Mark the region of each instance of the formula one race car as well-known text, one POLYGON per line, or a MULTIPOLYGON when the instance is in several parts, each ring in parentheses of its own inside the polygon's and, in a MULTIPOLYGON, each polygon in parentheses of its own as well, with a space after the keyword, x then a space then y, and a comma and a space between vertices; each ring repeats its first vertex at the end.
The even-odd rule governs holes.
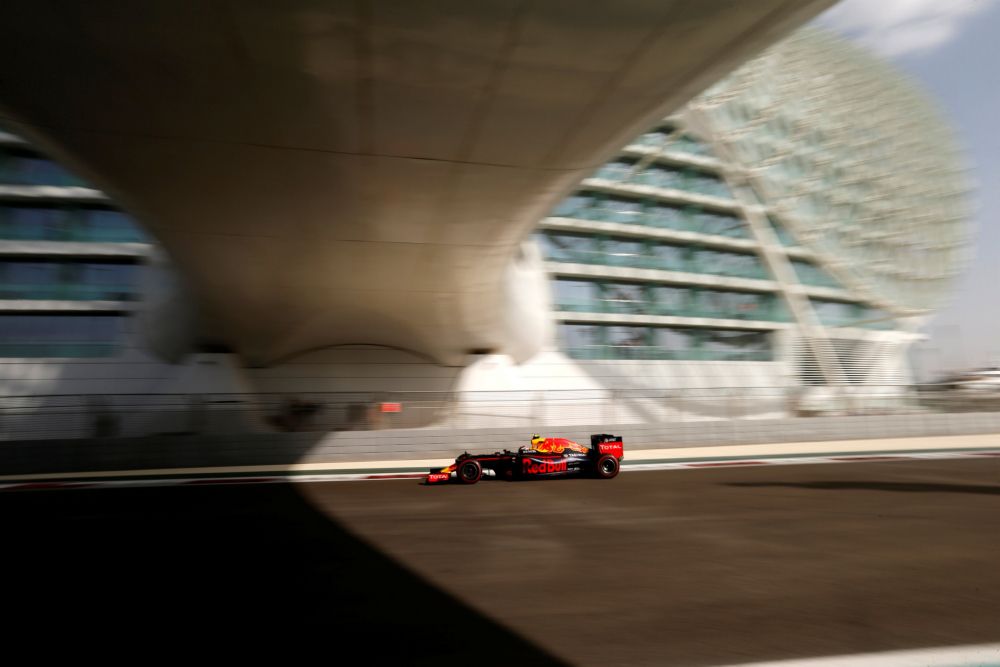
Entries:
POLYGON ((425 480, 427 484, 455 481, 466 484, 474 484, 482 478, 500 478, 509 480, 538 479, 567 476, 590 476, 607 479, 617 476, 623 456, 623 442, 621 437, 607 434, 593 434, 590 447, 562 438, 543 438, 537 435, 532 436, 530 447, 522 447, 516 452, 506 450, 489 454, 470 455, 467 451, 459 456, 451 466, 432 469, 425 480))

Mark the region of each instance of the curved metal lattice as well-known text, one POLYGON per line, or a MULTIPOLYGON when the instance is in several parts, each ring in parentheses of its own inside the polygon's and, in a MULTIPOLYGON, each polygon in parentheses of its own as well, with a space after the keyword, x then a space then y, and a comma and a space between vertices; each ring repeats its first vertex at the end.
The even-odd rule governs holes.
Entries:
POLYGON ((826 267, 847 285, 903 312, 924 312, 940 304, 962 264, 968 240, 969 194, 966 172, 950 131, 929 101, 898 72, 857 47, 817 30, 805 30, 778 44, 693 101, 694 110, 709 123, 715 140, 724 143, 737 168, 743 169, 762 199, 800 241, 818 251, 826 267))

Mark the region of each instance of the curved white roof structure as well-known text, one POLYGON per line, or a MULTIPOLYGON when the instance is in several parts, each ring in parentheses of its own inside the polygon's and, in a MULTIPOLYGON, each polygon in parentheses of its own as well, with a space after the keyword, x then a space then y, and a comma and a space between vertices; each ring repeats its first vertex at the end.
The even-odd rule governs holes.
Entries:
POLYGON ((251 363, 266 364, 308 350, 343 343, 369 343, 409 349, 448 364, 461 364, 469 351, 505 351, 523 359, 543 340, 547 320, 544 304, 516 287, 542 280, 516 259, 523 237, 561 196, 641 129, 683 103, 752 55, 833 2, 826 0, 746 0, 736 3, 648 0, 573 2, 409 2, 402 0, 248 3, 166 1, 90 3, 14 1, 0 24, 1 118, 104 189, 152 231, 167 250, 191 290, 207 339, 228 345, 251 363))

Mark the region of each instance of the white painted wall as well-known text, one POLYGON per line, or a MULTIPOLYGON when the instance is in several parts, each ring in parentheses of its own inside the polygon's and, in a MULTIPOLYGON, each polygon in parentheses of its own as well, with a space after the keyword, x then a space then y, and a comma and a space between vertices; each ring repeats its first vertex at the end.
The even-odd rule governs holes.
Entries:
MULTIPOLYGON (((554 425, 608 423, 631 424, 717 420, 781 418, 813 405, 848 409, 850 396, 871 395, 872 387, 855 387, 836 396, 827 389, 802 391, 793 373, 795 358, 788 350, 793 337, 779 333, 777 362, 671 361, 573 361, 552 346, 520 365, 507 355, 493 354, 469 358, 466 368, 443 366, 408 351, 365 345, 342 346, 307 353, 267 368, 245 368, 231 354, 195 354, 174 365, 161 362, 140 348, 133 333, 123 355, 114 359, 0 359, 0 404, 26 408, 61 400, 71 407, 61 424, 40 424, 63 436, 90 428, 85 409, 95 400, 112 404, 119 411, 122 404, 131 405, 120 434, 271 430, 274 423, 267 421, 295 399, 323 404, 311 426, 319 429, 424 427, 433 425, 460 428, 522 427, 533 432, 554 425), (92 399, 32 399, 26 403, 9 397, 88 394, 92 399), (400 414, 381 414, 376 407, 382 402, 400 402, 403 409, 400 414), (147 394, 170 395, 151 398, 147 394)), ((905 345, 888 345, 890 334, 873 331, 872 336, 885 338, 888 346, 873 358, 873 380, 902 378, 905 345)), ((14 431, 9 410, 0 423, 0 437, 10 437, 14 431)), ((900 404, 900 391, 887 389, 886 407, 900 404)), ((21 426, 38 429, 37 415, 21 426)))

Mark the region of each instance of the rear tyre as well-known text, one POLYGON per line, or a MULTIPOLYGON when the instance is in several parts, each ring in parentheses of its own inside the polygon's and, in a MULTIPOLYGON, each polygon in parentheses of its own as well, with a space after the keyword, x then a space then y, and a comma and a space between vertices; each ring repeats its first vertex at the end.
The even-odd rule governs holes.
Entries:
POLYGON ((457 470, 457 477, 460 482, 466 484, 473 484, 479 481, 482 475, 482 468, 480 463, 476 460, 466 460, 460 464, 457 470))
POLYGON ((616 477, 620 469, 619 460, 614 456, 609 454, 605 454, 598 459, 595 468, 596 476, 603 479, 610 479, 616 477))

